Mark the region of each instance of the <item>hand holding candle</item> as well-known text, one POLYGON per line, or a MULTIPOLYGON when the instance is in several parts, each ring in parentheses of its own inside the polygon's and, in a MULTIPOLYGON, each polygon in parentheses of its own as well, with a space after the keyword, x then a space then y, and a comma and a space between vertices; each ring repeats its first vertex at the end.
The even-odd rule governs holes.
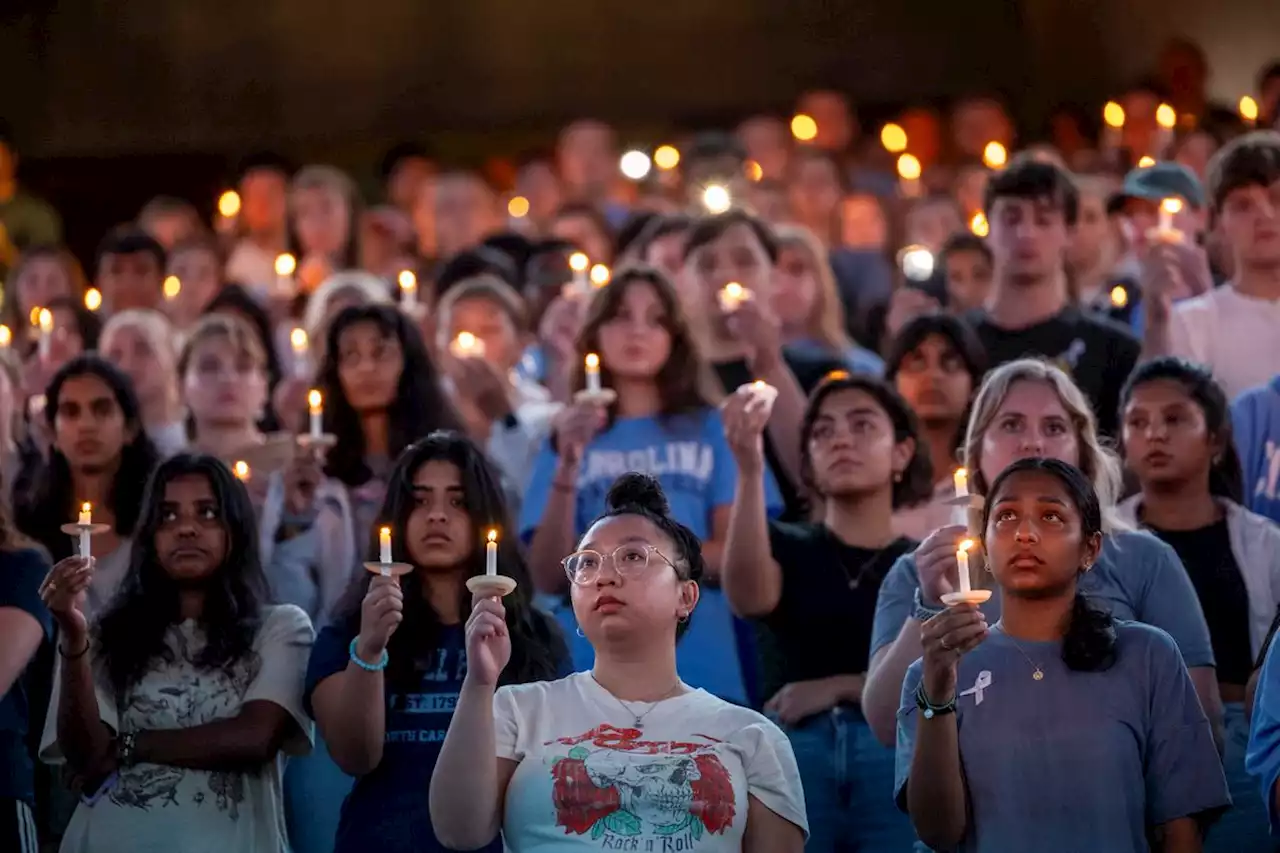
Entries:
POLYGON ((721 289, 718 294, 719 305, 724 312, 731 313, 739 309, 742 303, 748 301, 753 294, 738 282, 730 282, 721 289))
POLYGON ((498 573, 497 568, 498 544, 498 530, 490 528, 487 532, 485 540, 485 574, 469 577, 466 583, 468 590, 478 597, 487 598, 500 597, 510 594, 516 587, 516 580, 498 573))
POLYGON ((91 558, 91 537, 96 534, 103 533, 110 529, 108 525, 94 523, 92 518, 91 505, 88 501, 81 504, 76 523, 63 525, 62 532, 78 537, 78 555, 86 559, 91 558))

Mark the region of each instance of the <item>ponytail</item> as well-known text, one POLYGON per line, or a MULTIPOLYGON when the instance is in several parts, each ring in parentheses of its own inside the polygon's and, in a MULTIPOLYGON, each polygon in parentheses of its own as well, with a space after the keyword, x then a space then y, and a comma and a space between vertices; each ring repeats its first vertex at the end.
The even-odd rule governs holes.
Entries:
POLYGON ((1068 626, 1063 643, 1062 658, 1069 670, 1084 672, 1093 672, 1107 670, 1114 664, 1116 657, 1116 638, 1114 620, 1110 614, 1095 604, 1083 594, 1077 591, 1075 595, 1068 626))

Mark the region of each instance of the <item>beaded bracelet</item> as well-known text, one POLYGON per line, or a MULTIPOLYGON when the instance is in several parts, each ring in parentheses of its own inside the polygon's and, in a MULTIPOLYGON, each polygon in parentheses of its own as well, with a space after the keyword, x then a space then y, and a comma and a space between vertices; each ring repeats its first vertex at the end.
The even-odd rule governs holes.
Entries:
POLYGON ((357 653, 357 647, 358 637, 352 639, 349 648, 349 656, 351 661, 364 670, 370 672, 382 672, 386 667, 389 660, 389 655, 386 649, 382 652, 380 661, 376 664, 370 664, 361 659, 357 653))

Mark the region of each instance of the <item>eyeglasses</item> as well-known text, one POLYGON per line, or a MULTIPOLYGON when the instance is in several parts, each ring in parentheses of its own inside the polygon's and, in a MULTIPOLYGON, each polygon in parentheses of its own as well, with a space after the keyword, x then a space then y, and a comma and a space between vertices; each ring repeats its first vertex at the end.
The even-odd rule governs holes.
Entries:
POLYGON ((649 565, 651 555, 656 554, 660 560, 675 568, 674 564, 653 545, 639 543, 624 544, 610 554, 606 555, 593 550, 582 550, 569 555, 561 561, 565 572, 571 582, 578 585, 589 585, 597 580, 606 560, 611 560, 617 573, 624 577, 635 577, 645 572, 649 565))

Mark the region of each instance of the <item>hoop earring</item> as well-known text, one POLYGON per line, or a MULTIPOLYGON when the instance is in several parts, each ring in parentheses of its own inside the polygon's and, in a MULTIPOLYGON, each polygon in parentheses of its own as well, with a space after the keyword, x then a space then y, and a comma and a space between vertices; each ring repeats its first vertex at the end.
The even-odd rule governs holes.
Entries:
POLYGON ((586 636, 579 625, 576 629, 576 635, 580 638, 585 638, 586 636))
POLYGON ((685 614, 678 617, 678 624, 686 624, 690 618, 690 614, 685 614))
POLYGON ((898 483, 902 482, 903 478, 903 472, 895 471, 893 475, 893 482, 898 483))
POLYGON ((983 565, 985 572, 989 574, 993 574, 993 572, 989 560, 984 559, 983 565))

